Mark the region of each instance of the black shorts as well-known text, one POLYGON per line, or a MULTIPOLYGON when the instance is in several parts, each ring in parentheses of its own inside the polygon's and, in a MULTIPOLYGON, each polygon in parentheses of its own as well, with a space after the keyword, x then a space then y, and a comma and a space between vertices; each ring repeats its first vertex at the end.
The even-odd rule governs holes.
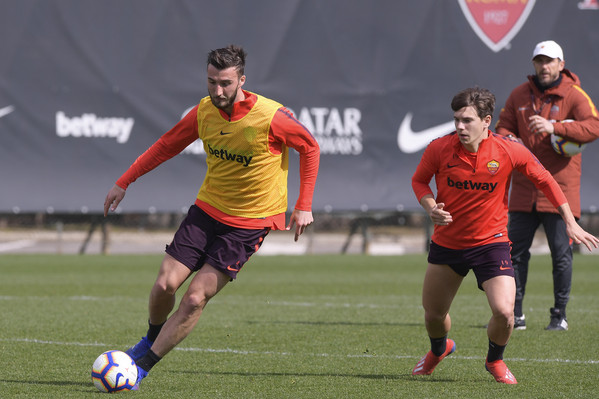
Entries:
POLYGON ((465 277, 472 268, 476 277, 479 289, 482 289, 482 283, 494 277, 504 275, 514 277, 514 270, 512 264, 510 253, 510 242, 505 242, 488 244, 476 247, 461 250, 451 249, 438 245, 431 241, 428 258, 428 262, 434 264, 448 265, 451 268, 458 274, 465 277))
POLYGON ((270 228, 258 229, 245 229, 229 226, 214 219, 195 205, 192 205, 186 217, 182 222, 172 241, 166 248, 166 253, 185 265, 192 271, 198 271, 206 262, 226 274, 233 280, 246 262, 260 247, 270 228))

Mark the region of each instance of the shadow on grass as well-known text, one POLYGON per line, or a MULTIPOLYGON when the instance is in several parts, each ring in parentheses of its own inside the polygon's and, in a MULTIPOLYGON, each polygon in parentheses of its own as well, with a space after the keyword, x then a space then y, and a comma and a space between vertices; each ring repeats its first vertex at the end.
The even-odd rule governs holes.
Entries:
MULTIPOLYGON (((18 380, 0 379, 0 383, 15 384, 21 385, 44 386, 68 386, 79 387, 78 391, 89 393, 95 392, 100 394, 100 391, 94 387, 93 383, 83 383, 79 381, 50 381, 28 380, 18 380)), ((0 397, 2 397, 1 393, 0 397)))
MULTIPOLYGON (((428 376, 412 376, 411 373, 387 374, 368 374, 358 373, 354 374, 348 373, 305 373, 283 372, 246 372, 224 371, 204 371, 200 374, 211 376, 230 376, 253 377, 317 377, 328 378, 332 377, 355 378, 374 380, 391 380, 412 381, 420 383, 440 383, 457 382, 453 379, 445 378, 432 378, 428 376)), ((170 370, 169 373, 178 374, 190 374, 197 375, 198 373, 194 371, 174 371, 170 370)))

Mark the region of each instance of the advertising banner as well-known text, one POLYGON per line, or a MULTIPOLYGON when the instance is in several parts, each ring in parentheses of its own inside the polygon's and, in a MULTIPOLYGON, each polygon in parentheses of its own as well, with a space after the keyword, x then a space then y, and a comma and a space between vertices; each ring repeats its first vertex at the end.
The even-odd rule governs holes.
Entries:
MULTIPOLYGON (((1 0, 0 5, 0 163, 0 212, 101 212, 105 194, 132 162, 206 95, 206 57, 209 50, 237 43, 248 51, 245 88, 285 104, 317 139, 321 149, 321 165, 313 204, 316 211, 420 210, 411 188, 411 177, 428 142, 454 130, 450 101, 457 91, 476 85, 490 89, 498 97, 493 125, 511 90, 533 73, 531 58, 535 43, 551 38, 563 46, 567 66, 581 78, 583 88, 596 105, 599 101, 599 5, 597 1, 553 0, 492 1, 304 0, 282 1, 113 0, 93 1, 69 0, 1 0)), ((185 210, 194 201, 206 169, 203 145, 199 140, 184 151, 130 185, 120 212, 176 212, 185 210)), ((599 207, 599 181, 594 173, 599 170, 598 143, 590 143, 583 154, 582 207, 587 211, 599 207)), ((292 152, 289 177, 289 207, 294 204, 298 194, 298 156, 292 152)))

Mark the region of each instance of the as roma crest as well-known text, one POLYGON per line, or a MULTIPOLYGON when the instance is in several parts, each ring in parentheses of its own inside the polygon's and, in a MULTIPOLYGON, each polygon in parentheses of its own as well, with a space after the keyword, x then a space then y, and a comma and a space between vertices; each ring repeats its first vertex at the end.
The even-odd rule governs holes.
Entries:
POLYGON ((487 163, 487 167, 488 171, 492 174, 494 174, 499 170, 499 166, 500 166, 499 162, 495 160, 492 160, 487 163))
POLYGON ((471 0, 457 0, 467 20, 474 31, 478 36, 492 51, 497 52, 509 45, 512 39, 519 31, 527 19, 535 3, 535 0, 489 0, 485 1, 471 0))

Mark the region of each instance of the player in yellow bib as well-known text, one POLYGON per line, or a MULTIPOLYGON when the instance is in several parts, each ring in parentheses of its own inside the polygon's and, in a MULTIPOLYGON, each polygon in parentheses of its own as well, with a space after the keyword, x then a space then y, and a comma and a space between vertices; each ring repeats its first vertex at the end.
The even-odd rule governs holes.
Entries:
POLYGON ((209 98, 204 99, 199 103, 198 114, 199 136, 205 143, 208 171, 198 194, 198 199, 212 204, 226 214, 254 218, 269 216, 285 212, 287 208, 287 188, 288 150, 276 155, 269 150, 268 135, 260 132, 267 132, 273 117, 283 105, 256 94, 256 102, 250 111, 241 120, 231 121, 223 119, 219 110, 215 108, 209 98), (246 195, 238 195, 241 191, 246 195))
POLYGON ((242 89, 246 79, 244 72, 246 52, 235 45, 209 52, 207 63, 208 95, 178 123, 140 156, 116 182, 105 199, 104 214, 115 210, 124 197, 127 187, 138 178, 179 153, 198 138, 202 139, 206 153, 207 170, 195 202, 170 243, 150 295, 148 328, 147 335, 126 351, 137 363, 138 377, 134 390, 139 389, 139 384, 153 366, 188 335, 198 321, 207 302, 235 277, 250 256, 257 251, 271 229, 295 229, 295 241, 313 221, 311 209, 313 193, 319 165, 319 147, 313 136, 285 107, 274 101, 242 89), (288 158, 288 147, 296 149, 300 156, 300 193, 289 221, 286 226, 288 158), (195 273, 176 311, 169 317, 174 308, 176 290, 195 273))

